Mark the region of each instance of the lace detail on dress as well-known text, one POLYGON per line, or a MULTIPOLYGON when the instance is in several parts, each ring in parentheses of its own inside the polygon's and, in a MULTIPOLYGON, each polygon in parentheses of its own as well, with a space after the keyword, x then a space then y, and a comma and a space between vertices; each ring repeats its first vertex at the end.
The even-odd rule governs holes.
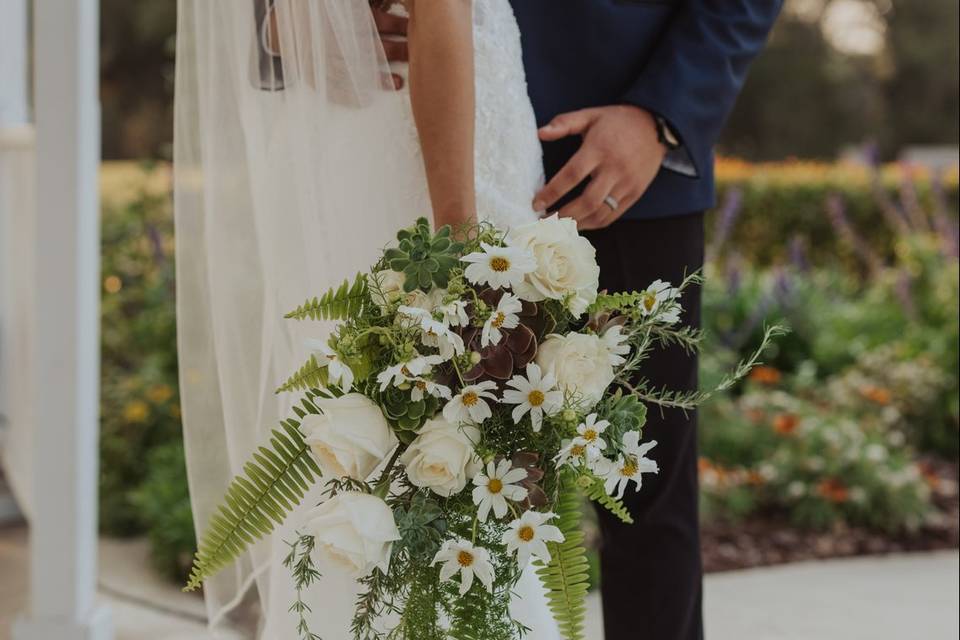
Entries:
POLYGON ((478 211, 479 217, 505 229, 533 220, 537 217, 530 206, 533 196, 543 182, 542 152, 537 135, 536 120, 527 90, 519 28, 508 0, 474 0, 474 35, 476 94, 475 169, 478 211))

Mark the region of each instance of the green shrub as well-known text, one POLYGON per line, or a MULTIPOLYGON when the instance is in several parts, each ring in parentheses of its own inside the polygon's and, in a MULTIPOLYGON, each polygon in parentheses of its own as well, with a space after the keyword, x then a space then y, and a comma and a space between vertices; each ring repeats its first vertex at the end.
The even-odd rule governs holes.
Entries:
POLYGON ((131 500, 139 515, 140 520, 146 528, 151 545, 151 558, 159 571, 179 583, 184 583, 189 574, 196 542, 187 482, 182 442, 173 441, 157 446, 149 455, 146 462, 146 475, 141 485, 132 493, 131 500))
POLYGON ((102 290, 100 519, 102 530, 115 535, 133 535, 144 531, 147 525, 132 498, 147 474, 149 453, 157 447, 181 440, 177 377, 172 226, 171 206, 167 195, 147 188, 147 182, 160 170, 146 167, 141 174, 134 173, 125 180, 113 182, 113 188, 123 187, 127 192, 123 197, 105 193, 102 217, 102 290))
POLYGON ((827 528, 839 522, 895 532, 916 530, 930 513, 930 489, 919 466, 912 459, 910 447, 904 446, 903 434, 863 422, 833 406, 823 406, 781 391, 760 390, 749 393, 737 400, 725 399, 705 417, 705 433, 718 432, 704 440, 705 457, 701 462, 702 500, 707 517, 741 518, 756 512, 782 513, 800 527, 827 528), (723 412, 728 422, 713 421, 723 412))

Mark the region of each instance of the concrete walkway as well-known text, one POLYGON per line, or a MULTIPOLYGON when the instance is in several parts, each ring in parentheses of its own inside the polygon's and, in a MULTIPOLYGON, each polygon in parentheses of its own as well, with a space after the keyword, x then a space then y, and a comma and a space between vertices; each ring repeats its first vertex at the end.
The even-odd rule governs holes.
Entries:
MULTIPOLYGON (((705 615, 708 640, 943 640, 956 638, 960 632, 958 612, 960 557, 956 551, 807 563, 709 575, 705 587, 705 615)), ((202 624, 204 609, 198 597, 182 593, 146 569, 147 546, 141 541, 101 541, 101 595, 113 607, 117 640, 209 640, 202 624)), ((7 640, 13 614, 24 606, 26 578, 25 529, 0 529, 0 640, 7 640)), ((586 636, 590 640, 603 640, 599 596, 590 596, 590 613, 586 636)))

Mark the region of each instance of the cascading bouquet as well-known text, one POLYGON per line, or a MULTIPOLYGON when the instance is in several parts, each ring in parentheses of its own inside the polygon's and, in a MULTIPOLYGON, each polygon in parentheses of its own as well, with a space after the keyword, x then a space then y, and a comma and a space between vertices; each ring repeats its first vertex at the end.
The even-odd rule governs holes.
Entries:
MULTIPOLYGON (((648 403, 689 409, 709 395, 654 389, 636 371, 655 345, 678 344, 694 349, 699 333, 679 326, 681 292, 698 278, 692 275, 677 287, 657 280, 644 291, 612 294, 598 292, 599 270, 591 244, 578 234, 574 221, 554 216, 504 232, 482 223, 455 240, 448 226, 432 234, 427 219, 399 232, 397 247, 388 248, 372 270, 287 314, 293 320, 341 320, 329 340, 312 343, 313 354, 278 390, 304 392, 294 412, 253 455, 242 476, 235 478, 200 544, 188 590, 229 564, 254 540, 271 532, 302 499, 312 484, 324 481, 325 500, 305 516, 286 562, 293 574, 298 596, 292 607, 303 638, 317 638, 308 630, 305 590, 321 576, 318 567, 339 567, 357 577, 362 587, 351 629, 356 638, 442 639, 447 637, 504 640, 523 636, 524 628, 507 613, 512 590, 527 563, 534 563, 564 638, 582 638, 588 571, 580 524, 580 496, 586 496, 629 523, 631 516, 620 500, 626 490, 639 491, 643 475, 659 471, 649 454, 657 443, 640 441, 648 403), (393 618, 389 631, 381 631, 383 621, 393 618)), ((721 383, 726 387, 752 367, 757 353, 721 383)))

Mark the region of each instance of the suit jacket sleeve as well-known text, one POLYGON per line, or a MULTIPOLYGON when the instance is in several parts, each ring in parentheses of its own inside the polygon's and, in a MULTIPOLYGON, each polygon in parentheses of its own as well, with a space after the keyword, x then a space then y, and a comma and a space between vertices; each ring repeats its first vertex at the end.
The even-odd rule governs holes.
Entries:
MULTIPOLYGON (((782 5, 782 0, 682 0, 680 5, 635 82, 623 97, 624 102, 635 105, 662 116, 678 136, 694 177, 710 160, 713 146, 742 86, 748 66, 763 46, 782 5)), ((682 158, 675 158, 675 164, 682 166, 682 158)))

